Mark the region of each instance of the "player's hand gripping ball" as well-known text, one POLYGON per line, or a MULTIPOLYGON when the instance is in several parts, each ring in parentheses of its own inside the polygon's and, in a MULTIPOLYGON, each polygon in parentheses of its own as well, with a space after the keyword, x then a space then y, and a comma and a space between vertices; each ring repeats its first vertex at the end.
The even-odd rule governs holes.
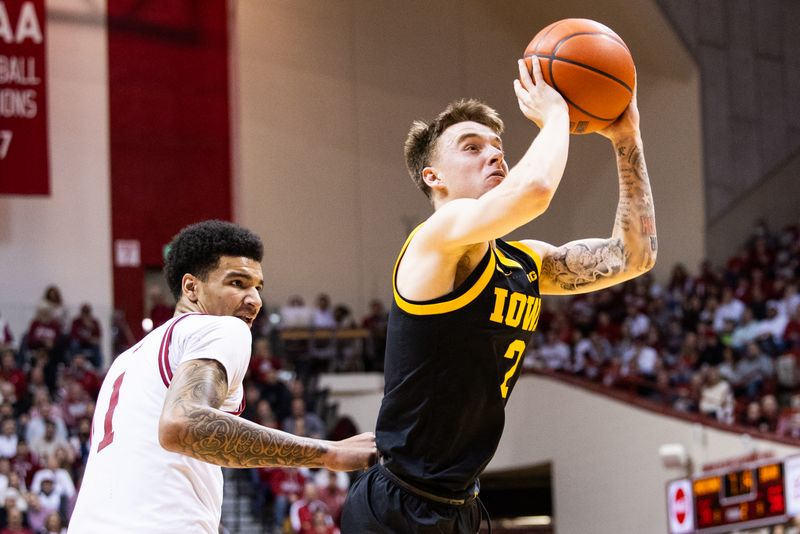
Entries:
POLYGON ((614 31, 604 25, 590 19, 565 19, 553 23, 541 30, 526 47, 524 58, 530 70, 532 57, 538 57, 544 80, 563 96, 569 106, 570 134, 586 134, 605 128, 620 116, 631 100, 635 84, 635 66, 627 45, 614 31))

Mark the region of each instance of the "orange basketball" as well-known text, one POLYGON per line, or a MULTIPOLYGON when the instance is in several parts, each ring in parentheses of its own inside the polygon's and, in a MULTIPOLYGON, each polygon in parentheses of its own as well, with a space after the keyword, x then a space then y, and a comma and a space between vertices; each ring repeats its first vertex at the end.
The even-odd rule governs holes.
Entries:
POLYGON ((524 56, 530 69, 530 58, 536 55, 539 59, 544 80, 559 91, 569 105, 570 132, 574 134, 587 134, 603 128, 612 123, 627 107, 632 97, 635 84, 635 67, 630 51, 622 39, 610 28, 593 20, 572 18, 554 22, 539 32, 527 46, 524 56))

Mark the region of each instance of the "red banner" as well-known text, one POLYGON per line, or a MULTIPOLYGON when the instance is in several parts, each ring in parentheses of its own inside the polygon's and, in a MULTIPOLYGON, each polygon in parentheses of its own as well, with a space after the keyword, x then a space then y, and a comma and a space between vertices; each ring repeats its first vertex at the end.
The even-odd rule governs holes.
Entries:
POLYGON ((44 0, 0 0, 0 194, 37 195, 49 195, 49 158, 47 126, 45 11, 44 0))

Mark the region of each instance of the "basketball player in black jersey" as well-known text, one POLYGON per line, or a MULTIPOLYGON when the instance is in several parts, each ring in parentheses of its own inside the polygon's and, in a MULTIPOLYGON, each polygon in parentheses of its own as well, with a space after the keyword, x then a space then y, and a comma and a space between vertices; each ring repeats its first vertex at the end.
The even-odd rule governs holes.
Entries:
POLYGON ((600 132, 612 142, 618 165, 620 196, 611 238, 577 240, 558 247, 539 241, 506 242, 500 238, 545 212, 560 182, 567 159, 569 132, 568 109, 562 97, 543 81, 537 60, 533 62, 533 77, 520 60, 520 80, 513 82, 521 111, 542 129, 519 163, 508 171, 500 136, 504 126, 494 110, 476 100, 454 102, 430 124, 415 122, 406 141, 405 154, 412 178, 431 201, 436 211, 408 237, 396 263, 393 277, 394 301, 389 320, 385 370, 385 391, 375 433, 382 460, 354 483, 345 505, 342 527, 343 534, 398 533, 478 533, 481 519, 478 477, 494 454, 504 427, 504 407, 520 373, 520 362, 541 310, 541 295, 579 293, 605 288, 641 275, 654 267, 657 246, 652 196, 644 160, 635 94, 627 111, 614 123, 600 132))

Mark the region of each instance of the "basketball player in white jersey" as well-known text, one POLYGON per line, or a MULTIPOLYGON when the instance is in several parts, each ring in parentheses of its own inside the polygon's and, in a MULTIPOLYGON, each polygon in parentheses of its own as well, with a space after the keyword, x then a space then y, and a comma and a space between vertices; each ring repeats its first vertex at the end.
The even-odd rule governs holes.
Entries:
POLYGON ((165 266, 166 278, 177 301, 175 316, 116 359, 107 374, 97 400, 89 459, 69 527, 70 534, 97 533, 218 533, 224 484, 220 467, 294 466, 323 467, 334 470, 356 470, 373 464, 376 452, 372 432, 338 442, 309 439, 270 429, 236 417, 244 408, 242 380, 249 362, 251 346, 250 328, 262 305, 259 293, 262 287, 262 242, 256 235, 236 225, 219 221, 207 221, 184 228, 172 241, 165 266))

